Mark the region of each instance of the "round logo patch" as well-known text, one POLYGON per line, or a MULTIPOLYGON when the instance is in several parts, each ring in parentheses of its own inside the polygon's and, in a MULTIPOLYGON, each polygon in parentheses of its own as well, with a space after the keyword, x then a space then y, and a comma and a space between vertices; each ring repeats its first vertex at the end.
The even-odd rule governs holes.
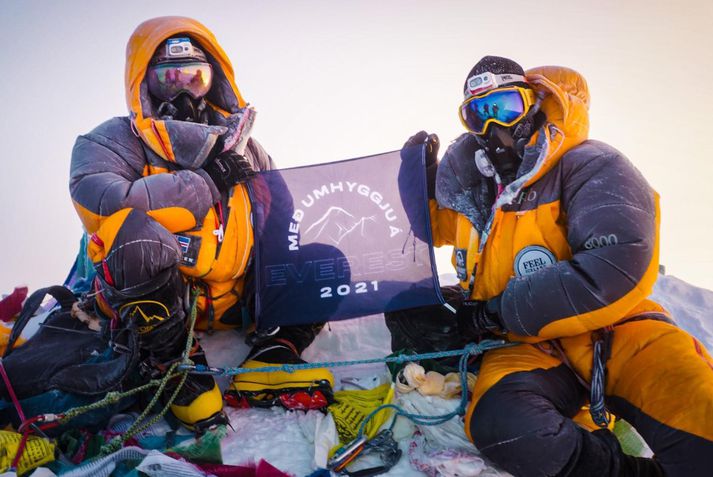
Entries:
POLYGON ((523 276, 531 274, 543 268, 553 265, 556 261, 555 255, 545 247, 532 245, 524 248, 516 255, 514 263, 514 271, 517 276, 523 276))

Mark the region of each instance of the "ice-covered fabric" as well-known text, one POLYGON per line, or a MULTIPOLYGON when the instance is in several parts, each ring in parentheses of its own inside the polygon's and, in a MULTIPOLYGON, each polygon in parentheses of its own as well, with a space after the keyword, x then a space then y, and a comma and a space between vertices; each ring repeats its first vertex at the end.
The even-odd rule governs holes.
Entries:
POLYGON ((658 197, 635 167, 617 150, 601 142, 587 139, 589 93, 583 77, 568 68, 544 67, 528 71, 528 80, 542 100, 541 109, 548 119, 526 147, 516 180, 499 191, 494 178, 486 177, 478 169, 475 156, 481 148, 471 135, 462 136, 447 150, 438 172, 436 194, 442 210, 434 210, 434 234, 444 230, 448 234, 433 241, 455 245, 454 262, 461 285, 473 299, 486 300, 502 294, 501 318, 514 339, 532 341, 576 335, 615 323, 625 317, 649 311, 661 311, 657 305, 644 301, 653 288, 658 269, 658 197), (442 216, 456 224, 444 226, 442 216), (456 219, 447 210, 459 212, 456 219))
MULTIPOLYGON (((239 301, 244 294, 246 273, 254 241, 251 219, 251 204, 246 184, 239 184, 222 194, 202 167, 216 154, 214 147, 235 121, 245 103, 235 83, 232 65, 212 33, 195 20, 182 17, 159 17, 142 23, 131 36, 127 49, 125 85, 129 116, 112 118, 76 140, 70 170, 70 191, 74 205, 86 230, 92 235, 113 215, 129 209, 145 212, 169 232, 181 247, 180 268, 184 275, 202 279, 209 301, 203 295, 199 300, 199 327, 206 326, 204 316, 212 312, 214 329, 242 325, 243 318, 239 301), (209 105, 209 124, 160 119, 157 115, 145 81, 147 67, 155 49, 168 38, 179 34, 188 36, 200 46, 213 68, 214 82, 206 98, 209 105)), ((272 160, 258 142, 250 138, 244 156, 255 170, 268 170, 274 167, 272 160)), ((151 255, 146 255, 145 263, 151 262, 151 255)))

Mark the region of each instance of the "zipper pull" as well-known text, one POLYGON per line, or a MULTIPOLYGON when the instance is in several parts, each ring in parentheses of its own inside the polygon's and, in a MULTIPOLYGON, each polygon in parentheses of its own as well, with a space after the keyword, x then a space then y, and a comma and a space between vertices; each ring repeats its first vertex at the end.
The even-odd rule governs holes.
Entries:
POLYGON ((219 225, 217 229, 213 230, 213 235, 217 236, 218 242, 221 244, 224 238, 224 228, 222 223, 219 225))
POLYGON ((216 228, 213 232, 214 235, 216 235, 219 243, 222 243, 224 236, 224 228, 223 221, 224 223, 223 215, 222 206, 221 202, 217 202, 214 207, 216 218, 216 228))

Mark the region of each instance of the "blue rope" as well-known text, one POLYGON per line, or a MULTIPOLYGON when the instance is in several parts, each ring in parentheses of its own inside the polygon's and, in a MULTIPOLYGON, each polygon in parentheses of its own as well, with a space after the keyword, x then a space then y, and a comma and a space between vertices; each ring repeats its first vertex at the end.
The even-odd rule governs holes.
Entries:
POLYGON ((197 364, 190 365, 182 364, 177 367, 178 372, 186 371, 193 374, 207 374, 219 376, 231 376, 248 373, 265 372, 276 372, 280 371, 291 373, 298 370, 341 367, 365 364, 386 363, 402 363, 430 359, 435 359, 458 356, 465 357, 467 362, 467 356, 483 354, 487 350, 511 346, 517 343, 510 343, 503 340, 484 340, 477 344, 469 344, 464 349, 408 355, 402 355, 380 358, 346 361, 334 361, 294 364, 284 364, 254 368, 230 367, 223 368, 213 367, 197 364))
POLYGON ((500 348, 513 345, 514 344, 503 341, 485 340, 478 344, 471 344, 465 347, 461 352, 461 356, 459 362, 459 369, 461 384, 461 397, 459 405, 454 411, 441 415, 433 416, 408 413, 398 406, 393 404, 385 404, 380 406, 370 413, 361 423, 358 431, 357 438, 362 437, 367 424, 373 417, 383 410, 391 408, 395 410, 397 416, 401 416, 406 418, 417 424, 430 426, 444 423, 457 416, 463 415, 466 409, 468 392, 467 383, 467 374, 468 360, 469 356, 479 354, 490 349, 500 348))
POLYGON ((462 349, 427 353, 348 361, 337 361, 295 364, 286 364, 253 368, 230 367, 226 368, 219 368, 202 365, 179 365, 178 370, 198 374, 206 374, 226 376, 232 376, 246 373, 283 371, 291 373, 298 370, 309 369, 340 367, 363 364, 386 363, 401 363, 417 361, 427 359, 436 359, 449 357, 460 356, 459 365, 462 392, 459 406, 452 412, 437 416, 420 415, 407 412, 395 404, 385 404, 380 406, 365 417, 359 428, 357 438, 362 437, 366 425, 373 417, 383 410, 391 408, 395 410, 397 415, 405 417, 420 425, 436 425, 444 423, 457 416, 464 414, 467 404, 467 370, 469 357, 481 354, 488 350, 507 347, 519 344, 498 340, 484 340, 477 344, 470 344, 462 349))

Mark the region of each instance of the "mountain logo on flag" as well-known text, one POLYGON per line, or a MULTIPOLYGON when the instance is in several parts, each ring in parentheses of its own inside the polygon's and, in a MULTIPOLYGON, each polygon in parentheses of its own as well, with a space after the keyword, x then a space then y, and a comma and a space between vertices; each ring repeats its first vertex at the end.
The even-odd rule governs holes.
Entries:
POLYGON ((433 262, 423 146, 371 156, 291 169, 263 171, 249 184, 254 216, 254 261, 256 295, 255 310, 259 329, 317 323, 443 303, 433 262))
POLYGON ((353 233, 357 233, 362 237, 366 237, 366 229, 367 223, 376 222, 375 216, 362 217, 358 219, 346 210, 340 207, 331 206, 323 216, 307 228, 304 232, 305 237, 312 241, 323 241, 327 239, 337 245, 347 236, 353 233))
POLYGON ((295 207, 288 225, 288 251, 297 251, 303 243, 319 242, 337 246, 342 245, 345 238, 356 233, 365 240, 361 243, 383 244, 385 239, 389 241, 405 231, 401 220, 391 202, 398 204, 398 195, 394 196, 394 192, 384 195, 373 187, 364 183, 355 181, 340 180, 321 184, 307 188, 306 193, 300 194, 301 200, 295 202, 295 207), (382 223, 384 228, 368 226, 373 223, 382 223), (314 216, 320 217, 312 222, 314 216), (310 224, 306 229, 302 225, 310 224))

